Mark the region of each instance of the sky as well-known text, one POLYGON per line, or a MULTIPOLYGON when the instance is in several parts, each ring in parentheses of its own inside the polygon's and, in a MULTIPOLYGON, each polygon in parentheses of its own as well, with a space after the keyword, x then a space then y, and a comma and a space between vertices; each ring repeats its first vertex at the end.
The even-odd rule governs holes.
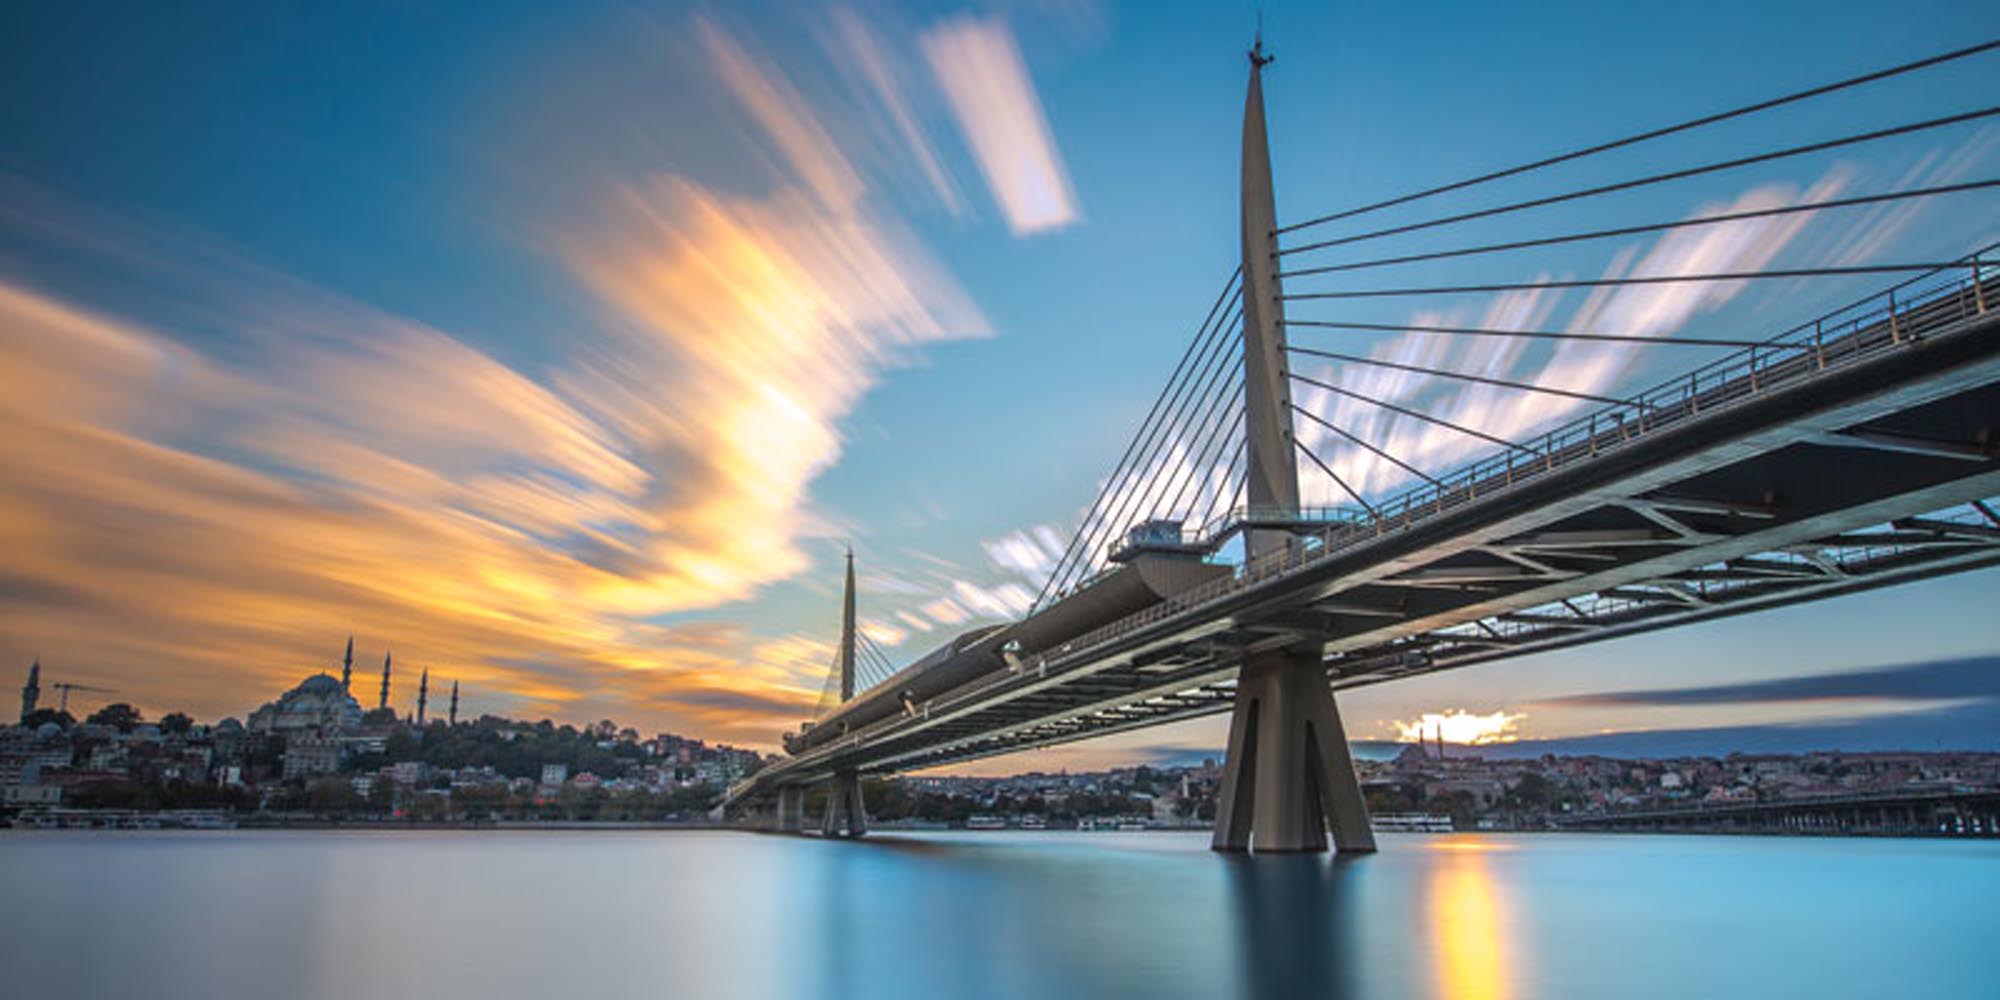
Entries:
MULTIPOLYGON (((153 714, 241 715, 356 646, 364 705, 391 650, 405 711, 419 670, 462 682, 468 712, 620 723, 767 748, 814 708, 838 631, 841 553, 856 552, 864 629, 898 663, 1027 607, 1236 262, 1238 142, 1254 10, 1248 4, 991 3, 330 5, 12 5, 0 23, 0 665, 107 688, 153 714)), ((1262 11, 1278 219, 1288 223, 2000 36, 1990 4, 1937 2, 1891 18, 1871 4, 1699 4, 1667 9, 1270 3, 1262 11)), ((1440 715, 1465 739, 1558 739, 1610 732, 1851 722, 2000 701, 1990 670, 1952 689, 1743 687, 2000 653, 2000 572, 1984 572, 1367 688, 1341 696, 1351 737, 1391 740, 1440 715), (1708 699, 1632 695, 1682 686, 1723 692, 1708 699)), ((1954 259, 2000 238, 1992 191, 1807 213, 1302 282, 1296 288, 1537 280, 1954 259)), ((1989 119, 1296 258, 1328 262, 2000 177, 2000 126, 1989 119)), ((1602 330, 1657 337, 1764 337, 1887 285, 1879 276, 1297 304, 1294 318, 1602 330)), ((2000 54, 1988 56, 1382 213, 1387 225, 1981 108, 2000 82, 2000 54)), ((1696 348, 1527 344, 1386 333, 1294 335, 1324 347, 1615 396, 1711 357, 1696 348)), ((1326 364, 1300 369, 1513 437, 1581 413, 1567 400, 1326 364)), ((1225 722, 1213 719, 975 764, 986 772, 1100 766, 1220 747, 1225 722)), ((1479 458, 1484 444, 1326 393, 1297 401, 1428 469, 1479 458)), ((1302 423, 1299 437, 1371 497, 1407 486, 1407 474, 1302 423)), ((1330 479, 1303 476, 1307 503, 1339 502, 1330 479)))

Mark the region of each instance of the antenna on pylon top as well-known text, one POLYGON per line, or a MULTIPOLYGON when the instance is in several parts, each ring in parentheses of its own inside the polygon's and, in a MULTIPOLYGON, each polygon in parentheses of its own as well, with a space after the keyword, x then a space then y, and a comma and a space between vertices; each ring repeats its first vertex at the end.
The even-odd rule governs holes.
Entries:
POLYGON ((1262 41, 1263 13, 1259 10, 1256 16, 1256 29, 1252 48, 1248 54, 1250 59, 1254 66, 1261 67, 1275 61, 1275 56, 1267 54, 1264 50, 1262 41))

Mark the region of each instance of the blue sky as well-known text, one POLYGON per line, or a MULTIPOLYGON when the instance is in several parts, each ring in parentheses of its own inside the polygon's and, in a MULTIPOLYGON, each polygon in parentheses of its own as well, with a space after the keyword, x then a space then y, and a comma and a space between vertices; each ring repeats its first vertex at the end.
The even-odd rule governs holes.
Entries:
MULTIPOLYGON (((0 658, 115 687, 150 709, 238 714, 337 654, 341 640, 464 680, 475 710, 624 720, 765 745, 811 706, 836 624, 839 551, 851 542, 863 569, 863 614, 895 656, 907 660, 1035 590, 1034 529, 1068 535, 1235 262, 1236 177, 1249 7, 1053 2, 1008 4, 488 5, 472 15, 440 5, 225 6, 198 13, 140 4, 8 11, 0 124, 0 372, 7 372, 0 518, 19 555, 0 579, 0 658)), ((1984 40, 2000 25, 1988 5, 1938 3, 1892 18, 1868 4, 1722 4, 1659 8, 1267 4, 1268 94, 1281 222, 1318 214, 1984 40)), ((1983 611, 2000 591, 1990 572, 1368 689, 1342 698, 1354 736, 1379 737, 1426 711, 1509 712, 1523 737, 1686 725, 1687 707, 1556 703, 1592 691, 1744 681, 2000 651, 1983 611)), ((1356 248, 1403 252, 2000 175, 2000 130, 1975 123, 1356 248)), ((1990 191, 1903 209, 1830 210, 1692 245, 1645 237, 1393 271, 1395 282, 1520 281, 1717 261, 1755 267, 1954 258, 1998 237, 1990 191)), ((1977 108, 2000 79, 1993 55, 1383 214, 1399 222, 1977 108)), ((1649 299, 1375 300, 1337 315, 1370 321, 1601 316, 1660 335, 1763 336, 1888 283, 1880 277, 1691 289, 1649 299)), ((1702 359, 1694 349, 1499 356, 1455 347, 1441 360, 1616 394, 1702 359)), ((1221 741, 1214 720, 991 765, 1063 767, 1221 741)), ((1699 709, 1713 725, 1773 723, 1899 706, 1759 701, 1699 709)), ((1465 396, 1436 400, 1525 432, 1565 412, 1465 396)), ((1385 426, 1436 464, 1473 457, 1462 445, 1385 426)), ((1397 356, 1417 343, 1387 335, 1318 343, 1397 356)), ((1351 465, 1379 491, 1393 475, 1351 465)))

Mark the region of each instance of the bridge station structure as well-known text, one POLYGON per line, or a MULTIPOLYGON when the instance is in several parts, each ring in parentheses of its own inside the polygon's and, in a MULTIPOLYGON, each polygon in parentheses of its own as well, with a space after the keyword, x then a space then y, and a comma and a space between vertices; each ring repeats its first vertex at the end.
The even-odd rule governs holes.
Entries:
MULTIPOLYGON (((1261 84, 1268 56, 1253 48, 1241 141, 1241 263, 1183 361, 1223 357, 1217 444, 1228 489, 1178 489, 1150 507, 1124 487, 1153 418, 1112 477, 1038 604, 1022 620, 974 629, 859 691, 853 555, 848 560, 834 709, 784 739, 788 756, 728 790, 725 808, 763 813, 777 830, 803 830, 806 789, 829 788, 821 833, 856 837, 867 831, 859 780, 1229 712, 1232 724, 1212 846, 1221 851, 1325 851, 1369 852, 1375 844, 1334 693, 1356 687, 2000 564, 2000 319, 1996 319, 1993 247, 1955 261, 1835 270, 1915 273, 1885 291, 1766 339, 1700 342, 1736 351, 1629 398, 1606 398, 1463 373, 1426 373, 1593 400, 1597 407, 1528 441, 1509 441, 1300 374, 1290 360, 1301 353, 1357 364, 1395 364, 1290 345, 1288 329, 1366 325, 1287 318, 1287 304, 1368 293, 1286 294, 1284 279, 1333 269, 1279 270, 1286 254, 1276 216, 1261 84), (1293 403, 1298 383, 1357 398, 1488 441, 1491 454, 1446 474, 1409 468, 1414 486, 1368 500, 1296 439, 1294 418, 1315 421, 1394 464, 1403 462, 1293 403), (1327 509, 1301 507, 1300 470, 1315 468, 1346 490, 1354 503, 1327 509)), ((1630 340, 1614 335, 1462 330, 1466 333, 1630 340)), ((1723 115, 1743 114, 1836 89, 1818 89, 1723 115)), ((1624 280, 1750 280, 1755 274, 1624 280)))

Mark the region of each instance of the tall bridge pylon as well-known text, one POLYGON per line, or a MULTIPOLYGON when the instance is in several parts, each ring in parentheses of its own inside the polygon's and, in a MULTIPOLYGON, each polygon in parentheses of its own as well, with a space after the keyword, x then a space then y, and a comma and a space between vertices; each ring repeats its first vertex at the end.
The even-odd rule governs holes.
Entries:
MULTIPOLYGON (((866 834, 866 818, 860 791, 858 773, 852 769, 836 771, 831 781, 821 830, 824 836, 860 837, 866 834)), ((853 552, 849 550, 846 556, 842 628, 838 651, 837 666, 840 703, 851 701, 855 694, 857 639, 856 606, 856 587, 853 552)))
MULTIPOLYGON (((1337 707, 1324 677, 1323 638, 1287 638, 1283 645, 1248 651, 1240 666, 1212 846, 1216 851, 1325 851, 1329 822, 1337 851, 1372 852, 1376 845, 1337 707)), ((1247 450, 1247 501, 1250 507, 1282 517, 1297 517, 1300 501, 1292 419, 1274 193, 1261 83, 1262 69, 1272 61, 1258 41, 1249 54, 1250 69, 1242 132, 1241 189, 1244 391, 1247 450)), ((1246 532, 1246 560, 1258 560, 1299 543, 1288 531, 1262 529, 1246 532)))

